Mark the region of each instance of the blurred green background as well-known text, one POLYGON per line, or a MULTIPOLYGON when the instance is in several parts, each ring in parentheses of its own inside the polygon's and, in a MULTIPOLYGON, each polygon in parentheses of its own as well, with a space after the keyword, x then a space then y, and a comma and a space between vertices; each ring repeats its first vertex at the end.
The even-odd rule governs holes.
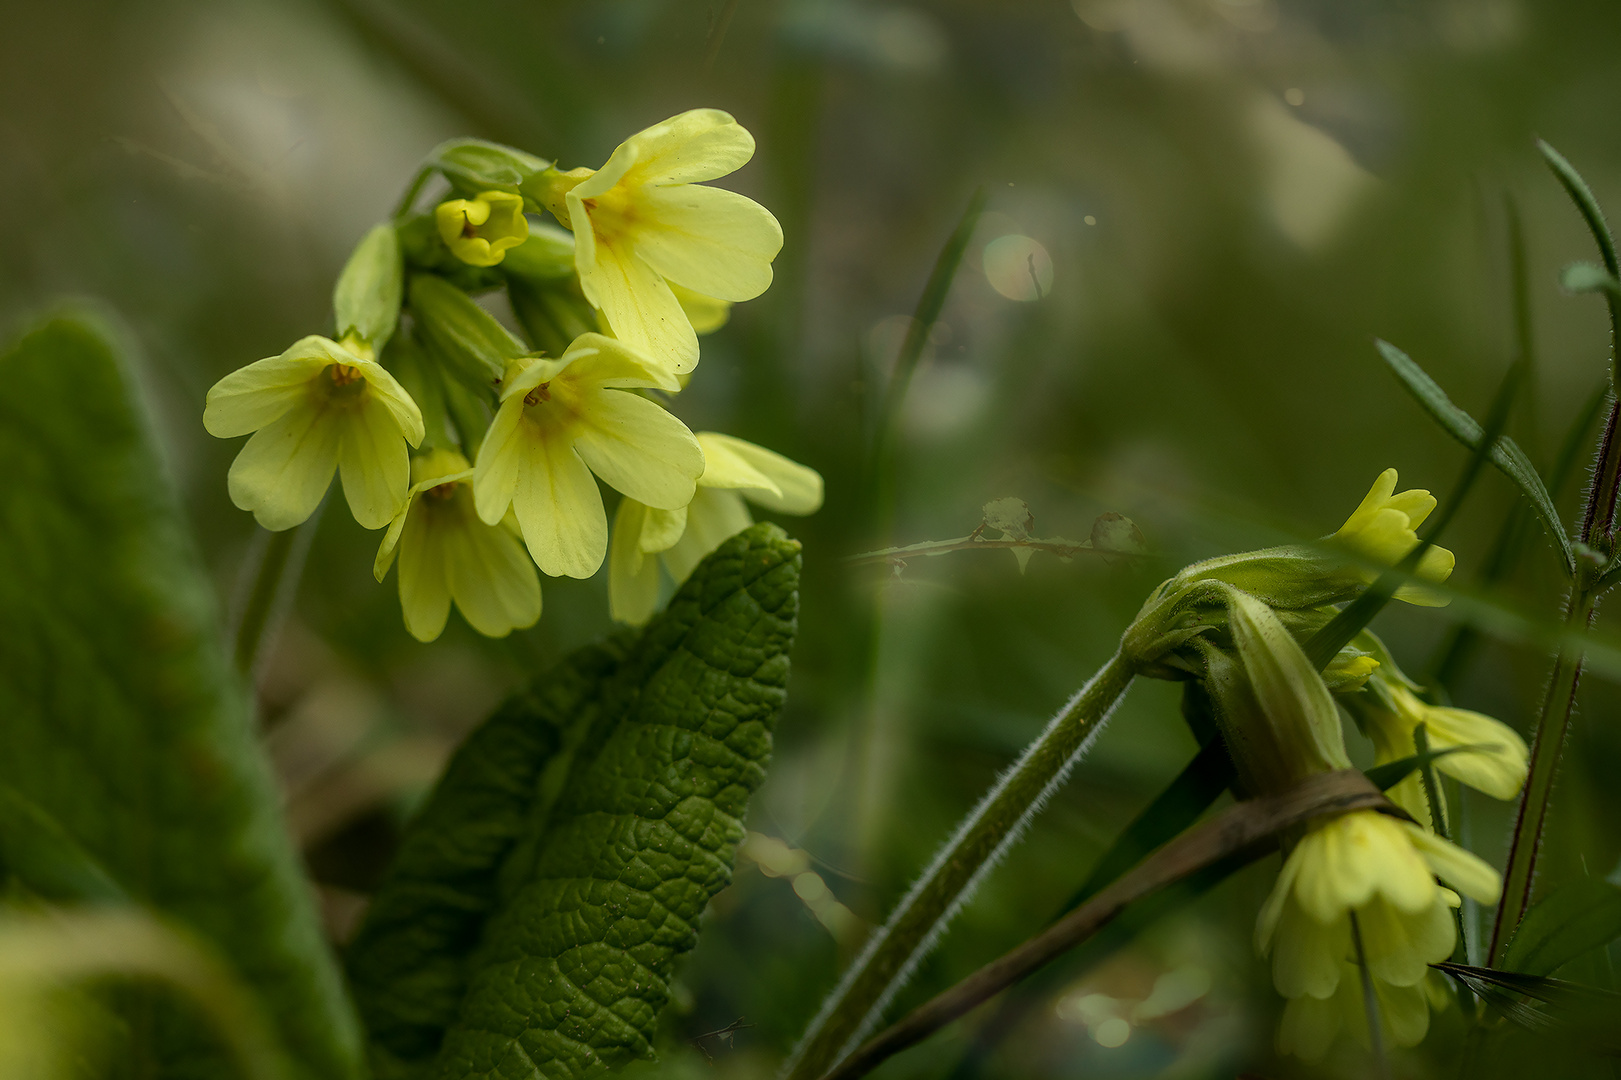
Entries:
MULTIPOLYGON (((774 287, 712 338, 677 410, 692 428, 727 430, 820 469, 829 499, 817 517, 783 522, 806 546, 802 628, 775 768, 752 814, 757 841, 716 906, 670 1022, 668 1069, 761 1076, 786 1048, 855 946, 994 776, 1108 653, 1151 585, 1193 558, 1332 531, 1387 465, 1408 485, 1447 490, 1465 461, 1378 362, 1375 335, 1407 350, 1478 416, 1513 354, 1507 199, 1525 220, 1537 368, 1513 429, 1542 465, 1604 374, 1608 328, 1600 302, 1559 292, 1558 268, 1594 253, 1580 221, 1533 151, 1534 134, 1560 147, 1612 209, 1621 208, 1621 11, 1610 4, 1519 0, 1048 0, 895 4, 849 0, 619 0, 600 3, 422 0, 98 4, 7 4, 0 65, 0 311, 9 328, 64 294, 99 297, 134 328, 163 442, 228 606, 240 609, 256 528, 226 497, 224 475, 235 448, 202 432, 201 398, 216 378, 330 325, 329 288, 351 245, 391 208, 421 155, 463 133, 506 141, 567 166, 596 165, 629 133, 692 106, 728 109, 758 137, 756 160, 726 182, 774 210, 787 236, 774 287), (864 502, 871 411, 936 254, 978 185, 990 199, 902 413, 894 534, 880 537, 864 502), (1040 535, 1084 537, 1102 511, 1133 517, 1155 555, 1130 566, 1036 556, 1023 576, 1005 554, 978 551, 913 562, 901 576, 841 561, 876 546, 966 535, 987 500, 1026 499, 1040 535), (690 1040, 743 1018, 735 1037, 690 1040)), ((605 579, 546 582, 543 622, 502 642, 482 640, 458 620, 429 647, 405 634, 394 589, 370 577, 377 536, 330 512, 315 531, 302 580, 259 678, 264 727, 336 939, 350 928, 407 812, 456 740, 518 681, 608 629, 605 579)), ((989 1076, 1306 1075, 1269 1052, 1277 1003, 1248 938, 1276 860, 1250 870, 1110 959, 1054 976, 978 1073, 989 1076)), ((1036 930, 1085 875, 1099 851, 1193 753, 1171 685, 1136 687, 1075 777, 962 917, 905 997, 919 1001, 1036 930)), ((1611 873, 1621 852, 1617 689, 1590 677, 1557 794, 1547 881, 1611 873)), ((1457 700, 1526 730, 1549 662, 1538 646, 1490 644, 1469 668, 1457 700)), ((1448 538, 1468 585, 1513 499, 1507 483, 1486 476, 1448 538)), ((1502 596, 1550 620, 1561 595, 1550 548, 1537 538, 1502 596)), ((1447 612, 1399 610, 1376 623, 1416 673, 1452 624, 1447 612)), ((889 1064, 883 1075, 945 1075, 964 1056, 972 1022, 889 1064)), ((1471 802, 1472 846, 1500 861, 1509 813, 1471 802)), ((1443 1037, 1397 1063, 1404 1073, 1449 1045, 1443 1037)), ((1328 1068, 1361 1075, 1356 1054, 1328 1068)))

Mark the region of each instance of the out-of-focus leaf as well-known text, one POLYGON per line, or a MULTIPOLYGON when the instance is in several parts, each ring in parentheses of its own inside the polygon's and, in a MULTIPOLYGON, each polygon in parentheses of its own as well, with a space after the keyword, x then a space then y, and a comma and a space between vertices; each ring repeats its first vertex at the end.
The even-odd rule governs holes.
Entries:
POLYGON ((503 1074, 568 1078, 590 1075, 647 1055, 678 963, 696 942, 697 924, 711 897, 728 883, 749 797, 763 779, 789 671, 788 651, 796 628, 799 546, 774 525, 759 524, 728 540, 701 564, 635 644, 604 694, 600 718, 586 734, 529 858, 520 850, 505 873, 512 896, 489 921, 457 1019, 447 1033, 433 1075, 441 1080, 469 1080, 503 1074))
MULTIPOLYGON (((1480 446, 1485 433, 1480 424, 1450 400, 1446 394, 1415 361, 1390 343, 1380 340, 1375 344, 1387 364, 1413 396, 1448 433, 1471 450, 1480 446)), ((1507 435, 1500 435, 1491 446, 1489 460, 1525 494, 1549 536, 1559 547, 1567 573, 1574 572, 1575 560, 1571 542, 1557 510, 1534 467, 1519 446, 1507 435)))
POLYGON ((1526 912, 1504 954, 1503 965, 1511 971, 1532 975, 1549 975, 1563 965, 1594 949, 1604 947, 1621 936, 1621 888, 1601 880, 1579 879, 1568 883, 1550 893, 1526 912))
MULTIPOLYGON (((97 316, 65 312, 40 323, 0 358, 0 456, 8 463, 0 516, 0 780, 42 809, 134 899, 167 915, 212 944, 264 998, 290 1051, 305 1073, 324 1080, 360 1074, 360 1037, 279 811, 279 795, 254 738, 250 708, 224 649, 214 598, 139 410, 117 335, 97 316)), ((151 1023, 133 1023, 135 1061, 148 1077, 226 1075, 217 1045, 192 1017, 159 1001, 151 1023)))
POLYGON ((1529 1032, 1578 1040, 1585 1048, 1610 1056, 1621 1056, 1621 1025, 1615 1022, 1621 1014, 1621 993, 1547 977, 1445 962, 1431 965, 1458 980, 1509 1021, 1529 1032))
POLYGON ((15 876, 28 890, 54 902, 128 903, 129 897, 98 860, 83 848, 52 815, 9 785, 0 783, 0 870, 15 876))
POLYGON ((576 651, 508 701, 461 745, 421 812, 409 826, 393 863, 346 955, 356 1001, 371 1038, 374 1072, 381 1078, 414 1074, 431 1063, 467 989, 468 964, 486 921, 499 902, 502 871, 525 841, 534 842, 566 775, 570 756, 600 712, 603 689, 623 658, 623 644, 613 640, 576 651))
POLYGON ((1567 266, 1561 274, 1561 284, 1569 291, 1579 293, 1597 292, 1602 293, 1621 294, 1621 282, 1604 268, 1595 264, 1586 262, 1579 262, 1567 266))

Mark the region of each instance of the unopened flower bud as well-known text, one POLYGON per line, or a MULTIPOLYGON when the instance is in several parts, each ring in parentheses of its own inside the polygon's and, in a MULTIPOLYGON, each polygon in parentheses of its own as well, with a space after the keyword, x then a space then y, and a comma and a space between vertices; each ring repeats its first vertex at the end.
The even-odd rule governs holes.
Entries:
POLYGON ((434 213, 439 236, 458 259, 473 266, 488 267, 501 263, 507 250, 521 244, 528 237, 529 227, 523 212, 523 199, 520 195, 494 190, 481 193, 472 199, 456 199, 440 203, 434 213))

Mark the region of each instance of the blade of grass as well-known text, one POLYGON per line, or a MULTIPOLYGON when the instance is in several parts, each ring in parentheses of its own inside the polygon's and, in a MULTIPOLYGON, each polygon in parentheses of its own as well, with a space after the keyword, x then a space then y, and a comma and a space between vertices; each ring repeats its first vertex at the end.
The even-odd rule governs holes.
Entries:
MULTIPOLYGON (((1423 369, 1404 352, 1388 342, 1377 340, 1375 344, 1387 365, 1414 397, 1447 432, 1469 449, 1474 450, 1484 445, 1490 448, 1490 461, 1525 494, 1550 537, 1559 547, 1567 574, 1574 570, 1574 554, 1568 535, 1555 506, 1534 466, 1521 448, 1500 431, 1495 439, 1485 439, 1482 427, 1473 417, 1457 406, 1423 369)), ((1527 365, 1523 358, 1515 360, 1515 366, 1524 372, 1527 365)))

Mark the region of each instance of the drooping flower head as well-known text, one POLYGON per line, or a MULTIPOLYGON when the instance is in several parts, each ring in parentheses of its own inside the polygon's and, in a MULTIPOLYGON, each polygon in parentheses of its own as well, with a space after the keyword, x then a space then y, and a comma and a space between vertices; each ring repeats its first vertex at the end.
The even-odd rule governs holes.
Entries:
POLYGON ((658 600, 660 558, 676 584, 684 582, 698 563, 724 541, 754 523, 745 500, 775 513, 810 515, 822 506, 823 480, 816 471, 755 444, 719 433, 703 432, 695 436, 704 453, 705 468, 691 503, 676 510, 660 510, 628 498, 622 500, 615 518, 609 582, 610 612, 616 620, 638 625, 650 619, 658 600))
POLYGON ((257 361, 223 378, 207 393, 204 426, 215 437, 228 438, 253 433, 229 469, 228 490, 235 506, 250 511, 266 529, 283 530, 302 524, 315 509, 338 471, 352 515, 363 527, 374 529, 388 525, 405 501, 410 469, 407 445, 420 445, 425 430, 417 405, 395 379, 372 358, 370 347, 350 337, 341 344, 319 335, 300 339, 281 355, 257 361))
MULTIPOLYGON (((1395 566, 1418 544, 1417 529, 1437 506, 1437 500, 1424 488, 1396 493, 1397 469, 1389 468, 1381 473, 1362 502, 1330 540, 1378 567, 1395 566)), ((1455 557, 1448 549, 1433 546, 1425 551, 1415 572, 1417 577, 1436 583, 1446 581, 1454 567, 1455 557)), ((1409 583, 1400 586, 1395 597, 1420 606, 1445 606, 1446 598, 1420 584, 1409 583)), ((1371 568, 1364 571, 1370 583, 1379 572, 1371 568)))
POLYGON ((619 341, 594 333, 580 335, 559 359, 534 359, 502 380, 501 404, 480 448, 475 466, 474 495, 480 518, 493 526, 512 508, 531 556, 542 571, 553 576, 590 577, 600 567, 607 549, 607 518, 593 473, 621 493, 651 507, 672 510, 688 505, 704 467, 704 454, 686 426, 654 402, 631 391, 641 388, 678 389, 675 374, 619 341))
POLYGON ((601 313, 613 335, 683 374, 699 360, 696 333, 671 284, 714 301, 741 302, 762 294, 772 282, 771 263, 783 244, 780 226, 768 210, 741 194, 700 184, 732 173, 753 157, 754 138, 728 114, 712 108, 689 111, 640 132, 620 145, 601 169, 548 174, 553 186, 547 205, 574 233, 576 263, 585 297, 601 313))
POLYGON ((534 624, 541 614, 541 592, 537 574, 515 530, 504 523, 489 526, 478 517, 471 488, 472 469, 460 453, 437 449, 412 460, 412 484, 404 507, 395 517, 379 548, 373 575, 381 582, 398 556, 400 602, 407 630, 423 643, 436 639, 444 629, 452 600, 475 631, 497 638, 534 624))
MULTIPOLYGON (((1341 1031, 1351 1031, 1364 1046, 1370 1045, 1368 1018, 1359 969, 1348 961, 1343 964, 1337 990, 1330 996, 1322 999, 1304 995, 1288 1000, 1277 1032, 1276 1045, 1279 1054, 1293 1055, 1311 1063, 1324 1059, 1341 1031)), ((1432 969, 1421 982, 1410 986, 1398 986, 1373 978, 1381 1030, 1385 1043, 1403 1048, 1416 1046, 1428 1032, 1431 1011, 1444 1009, 1452 999, 1444 976, 1432 969)))
POLYGON ((471 200, 457 199, 444 201, 435 208, 435 223, 440 237, 458 259, 473 266, 488 267, 500 264, 508 250, 523 243, 529 234, 528 222, 523 213, 523 198, 518 194, 495 190, 481 193, 471 200))
POLYGON ((1364 809, 1314 825, 1288 856, 1273 890, 1258 915, 1256 938, 1258 951, 1271 955, 1275 986, 1286 997, 1328 998, 1337 991, 1348 961, 1354 960, 1351 919, 1355 916, 1371 976, 1395 987, 1412 987, 1422 980, 1429 965, 1448 958, 1455 944, 1455 924, 1450 910, 1457 902, 1456 894, 1436 882, 1437 876, 1480 902, 1495 902, 1500 883, 1497 872, 1479 858, 1412 823, 1364 809))
MULTIPOLYGON (((1367 693, 1346 699, 1351 711, 1375 748, 1375 763, 1384 764, 1417 754, 1416 730, 1423 724, 1427 747, 1433 751, 1452 751, 1434 761, 1434 768, 1491 797, 1506 800, 1517 796, 1528 775, 1529 751, 1522 737, 1503 722, 1481 713, 1453 707, 1431 705, 1418 697, 1400 671, 1387 660, 1368 684, 1367 693)), ((1422 823, 1431 823, 1430 810, 1419 775, 1411 775, 1389 790, 1390 797, 1422 823)))

